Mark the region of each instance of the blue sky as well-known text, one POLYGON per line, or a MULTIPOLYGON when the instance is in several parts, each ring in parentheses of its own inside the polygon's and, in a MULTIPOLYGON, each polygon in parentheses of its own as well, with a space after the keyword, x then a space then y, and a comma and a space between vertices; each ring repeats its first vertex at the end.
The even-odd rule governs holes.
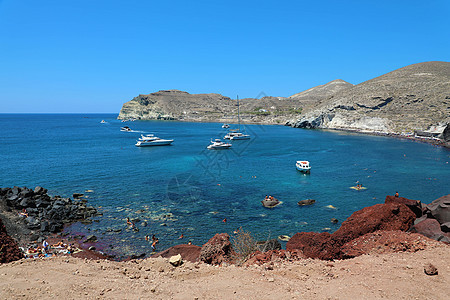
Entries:
POLYGON ((119 112, 122 104, 139 94, 145 94, 164 89, 177 89, 195 93, 219 93, 234 98, 255 97, 262 92, 274 96, 288 96, 335 79, 341 79, 357 84, 409 64, 435 60, 450 61, 450 0, 407 1, 344 1, 233 1, 224 1, 78 0, 74 1, 0 0, 0 113, 31 112, 59 112, 70 113, 119 112))

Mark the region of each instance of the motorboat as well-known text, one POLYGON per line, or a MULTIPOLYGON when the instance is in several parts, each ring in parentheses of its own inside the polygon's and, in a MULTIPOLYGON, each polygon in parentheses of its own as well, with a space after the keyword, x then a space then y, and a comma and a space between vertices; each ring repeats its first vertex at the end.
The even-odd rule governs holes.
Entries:
POLYGON ((103 119, 100 123, 105 124, 103 123, 108 123, 104 120, 103 119))
POLYGON ((228 129, 230 126, 229 124, 224 124, 223 123, 222 128, 228 129))
POLYGON ((228 149, 232 146, 232 144, 223 142, 219 139, 215 139, 213 142, 211 139, 211 143, 208 147, 207 145, 207 149, 213 150, 228 149))
POLYGON ((158 137, 156 137, 152 135, 151 137, 147 135, 148 136, 143 136, 146 138, 144 139, 140 138, 135 145, 135 146, 139 147, 156 146, 170 145, 174 140, 172 139, 162 139, 158 137))
POLYGON ((309 161, 297 161, 296 164, 297 171, 298 170, 303 173, 309 174, 310 172, 311 167, 310 166, 309 161))
POLYGON ((130 132, 133 130, 127 126, 123 126, 125 127, 121 127, 120 130, 121 131, 126 132, 130 132))
POLYGON ((266 197, 265 199, 261 201, 262 205, 267 208, 272 208, 282 203, 282 202, 277 199, 273 197, 266 197))

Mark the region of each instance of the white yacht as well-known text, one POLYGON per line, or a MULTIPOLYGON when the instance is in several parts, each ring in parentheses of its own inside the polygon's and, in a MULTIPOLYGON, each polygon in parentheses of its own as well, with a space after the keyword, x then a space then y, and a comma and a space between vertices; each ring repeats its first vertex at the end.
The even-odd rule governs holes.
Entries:
POLYGON ((169 145, 175 140, 171 139, 162 139, 158 137, 156 137, 152 135, 145 135, 147 136, 142 135, 141 136, 135 145, 135 146, 139 147, 156 146, 169 145))
POLYGON ((207 145, 207 149, 214 150, 225 149, 229 149, 232 145, 233 144, 223 142, 219 139, 215 139, 213 142, 211 139, 211 143, 208 147, 207 145))
POLYGON ((300 172, 309 174, 310 172, 311 167, 310 166, 309 161, 297 161, 296 163, 296 167, 300 172))

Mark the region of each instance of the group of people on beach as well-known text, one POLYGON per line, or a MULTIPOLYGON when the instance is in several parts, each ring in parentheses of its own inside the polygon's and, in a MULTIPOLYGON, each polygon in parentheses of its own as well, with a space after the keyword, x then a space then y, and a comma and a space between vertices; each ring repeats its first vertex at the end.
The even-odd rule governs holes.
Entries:
POLYGON ((62 240, 56 244, 50 245, 45 239, 42 243, 42 246, 35 246, 37 245, 29 246, 26 250, 22 249, 26 258, 43 258, 47 257, 74 253, 75 247, 71 244, 65 244, 62 240))

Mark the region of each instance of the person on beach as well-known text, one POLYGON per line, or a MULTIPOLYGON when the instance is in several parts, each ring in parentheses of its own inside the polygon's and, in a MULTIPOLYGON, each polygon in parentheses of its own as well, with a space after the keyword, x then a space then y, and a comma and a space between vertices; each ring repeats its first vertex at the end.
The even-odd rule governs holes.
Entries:
POLYGON ((45 239, 43 242, 43 250, 46 252, 48 252, 49 245, 47 241, 45 239))

